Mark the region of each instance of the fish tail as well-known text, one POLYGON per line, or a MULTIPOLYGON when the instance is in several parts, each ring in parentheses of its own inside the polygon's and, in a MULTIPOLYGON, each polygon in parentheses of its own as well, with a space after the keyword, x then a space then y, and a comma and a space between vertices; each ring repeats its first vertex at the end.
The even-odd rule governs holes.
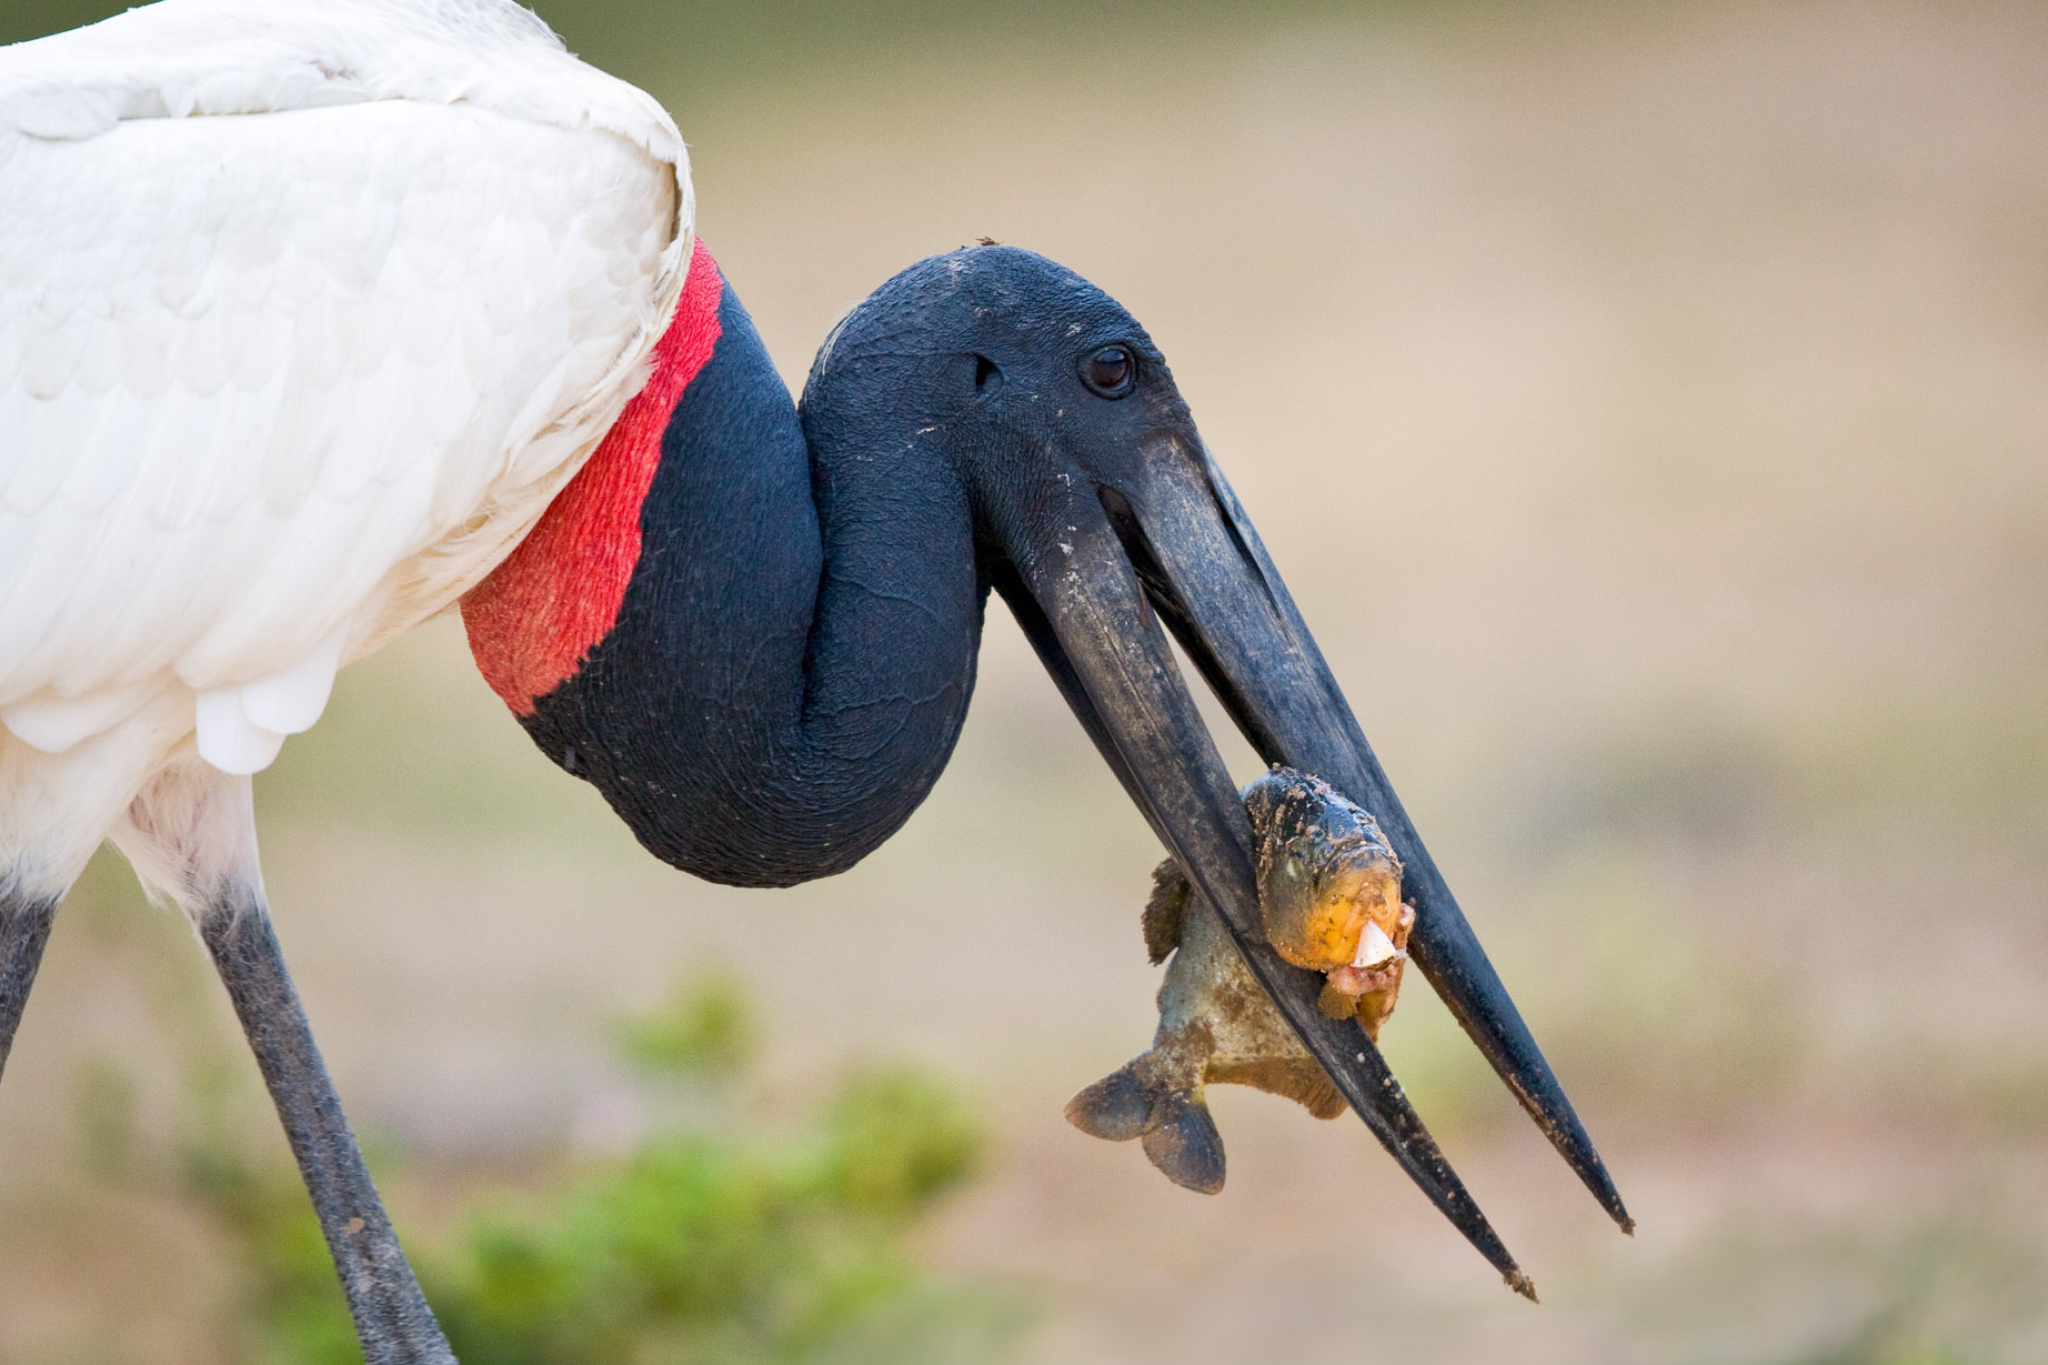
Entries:
POLYGON ((1200 1093, 1176 1092, 1168 1094, 1160 1123, 1142 1136, 1142 1147, 1151 1163, 1177 1185, 1205 1194, 1218 1194, 1225 1184, 1225 1155, 1221 1136, 1200 1093))
POLYGON ((1157 1125, 1156 1111, 1167 1093, 1149 1067, 1140 1069, 1146 1058, 1140 1057, 1076 1094, 1068 1103, 1064 1112, 1070 1123, 1087 1134, 1110 1141, 1125 1141, 1140 1137, 1157 1125))
POLYGON ((1178 1088, 1167 1081, 1148 1053, 1080 1092, 1065 1107, 1066 1118, 1081 1131, 1105 1140, 1124 1141, 1139 1138, 1150 1162, 1176 1183, 1202 1193, 1216 1193, 1224 1184, 1225 1160, 1222 1140, 1199 1089, 1178 1088))

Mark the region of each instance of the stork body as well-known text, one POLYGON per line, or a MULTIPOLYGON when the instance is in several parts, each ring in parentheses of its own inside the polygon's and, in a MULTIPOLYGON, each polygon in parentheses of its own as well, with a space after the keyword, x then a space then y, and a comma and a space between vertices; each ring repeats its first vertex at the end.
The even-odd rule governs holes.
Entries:
POLYGON ((0 1066, 4 1062, 56 903, 101 840, 113 837, 151 887, 190 913, 221 967, 300 1159, 372 1360, 447 1358, 341 1116, 266 923, 247 778, 320 715, 337 669, 454 601, 504 557, 591 453, 637 388, 681 289, 690 242, 689 178, 676 128, 648 96, 578 62, 523 8, 461 0, 182 0, 0 52, 0 518, 0 1066))
POLYGON ((676 128, 650 98, 570 57, 537 18, 507 0, 169 0, 89 28, 0 51, 0 830, 0 1067, 60 898, 99 842, 112 837, 150 886, 192 915, 222 974, 288 1131, 372 1362, 450 1359, 365 1174, 268 927, 248 777, 320 714, 336 669, 460 598, 484 675, 551 759, 595 784, 657 857, 727 883, 777 886, 845 869, 899 827, 937 778, 965 715, 986 594, 1002 593, 1090 735, 1331 1078, 1403 1167, 1512 1283, 1526 1285, 1358 1027, 1322 1020, 1311 975, 1286 966, 1261 937, 1243 811, 1159 630, 1170 624, 1262 755, 1325 776, 1373 811, 1401 856, 1418 906, 1414 958, 1611 1214, 1626 1220, 1603 1167, 1393 794, 1143 328, 1091 284, 1030 253, 994 247, 923 261, 882 287, 827 338, 798 410, 693 227, 688 173, 676 128))
POLYGON ((0 713, 8 768, 36 774, 0 785, 0 865, 43 864, 37 878, 61 887, 149 778, 188 751, 222 773, 253 773, 320 714, 336 669, 454 601, 502 558, 594 448, 640 383, 681 288, 690 236, 688 177, 675 127, 647 96, 568 57, 538 20, 515 6, 448 0, 180 0, 0 53, 0 404, 0 713))

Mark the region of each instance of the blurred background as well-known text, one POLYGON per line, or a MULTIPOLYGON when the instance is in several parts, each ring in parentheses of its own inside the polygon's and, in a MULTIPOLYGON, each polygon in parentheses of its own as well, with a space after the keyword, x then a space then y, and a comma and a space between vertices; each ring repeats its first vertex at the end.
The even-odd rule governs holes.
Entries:
MULTIPOLYGON (((923 811, 859 870, 788 893, 702 885, 647 858, 591 791, 543 762, 477 677, 448 618, 345 674, 326 719, 258 781, 266 867, 280 929, 332 1067, 410 1243, 454 1266, 491 1200, 546 1218, 563 1188, 625 1169, 677 1133, 720 1132, 721 1153, 804 1147, 850 1075, 905 1066, 955 1124, 957 1160, 878 1235, 922 1293, 992 1305, 976 1333, 926 1335, 889 1357, 1046 1362, 1477 1361, 1945 1365, 2048 1360, 2048 227, 2048 10, 2034 3, 1232 4, 925 3, 726 8, 638 0, 541 0, 574 51, 658 94, 691 140, 702 230, 793 383, 835 318, 903 264, 987 236, 1046 252, 1099 282, 1149 325, 1427 839, 1609 1162, 1641 1230, 1619 1237, 1416 979, 1383 1040, 1418 1107, 1544 1298, 1517 1301, 1348 1117, 1326 1125, 1252 1091, 1211 1092, 1231 1160, 1228 1189, 1203 1199, 1062 1122, 1063 1101, 1146 1046, 1155 1018, 1136 918, 1158 850, 999 608, 960 752, 923 811), (650 1081, 620 1021, 720 1018, 710 999, 753 1019, 744 1074, 650 1081)), ((286 1359, 263 1323, 264 1252, 194 1172, 228 1153, 259 1181, 290 1170, 228 1010, 189 931, 104 857, 66 904, 0 1098, 0 1360, 36 1365, 286 1359)), ((111 13, 96 0, 6 0, 0 42, 111 13)))

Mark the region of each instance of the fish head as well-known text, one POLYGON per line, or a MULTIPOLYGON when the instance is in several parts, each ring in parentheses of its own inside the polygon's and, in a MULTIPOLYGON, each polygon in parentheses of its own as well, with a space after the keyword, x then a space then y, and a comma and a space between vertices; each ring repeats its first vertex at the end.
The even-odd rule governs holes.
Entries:
POLYGON ((1276 765, 1245 790, 1246 807, 1257 845, 1257 874, 1265 931, 1274 949, 1291 964, 1324 973, 1377 971, 1401 960, 1415 915, 1402 901, 1402 865, 1372 816, 1319 779, 1276 765))

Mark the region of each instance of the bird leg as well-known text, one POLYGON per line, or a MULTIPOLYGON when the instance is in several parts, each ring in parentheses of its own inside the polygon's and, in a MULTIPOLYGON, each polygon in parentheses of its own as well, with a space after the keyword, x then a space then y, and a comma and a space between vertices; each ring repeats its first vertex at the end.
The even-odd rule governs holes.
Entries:
POLYGON ((427 1303, 387 1217, 319 1053, 261 896, 244 889, 207 907, 199 919, 199 932, 214 960, 273 1099, 321 1225, 369 1365, 454 1365, 454 1354, 427 1303))
POLYGON ((4 1072, 19 1021, 51 931, 58 898, 18 891, 13 879, 0 876, 0 1075, 4 1072))

